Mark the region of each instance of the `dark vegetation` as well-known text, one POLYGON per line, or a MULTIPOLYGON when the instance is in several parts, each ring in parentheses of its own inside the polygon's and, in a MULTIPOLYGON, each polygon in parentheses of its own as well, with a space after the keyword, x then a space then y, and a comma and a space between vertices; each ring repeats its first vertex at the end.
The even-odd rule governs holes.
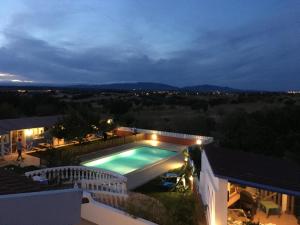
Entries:
POLYGON ((278 108, 267 109, 249 113, 243 110, 236 111, 230 114, 225 116, 220 124, 220 128, 219 132, 221 145, 227 147, 234 149, 237 149, 281 157, 286 157, 300 161, 300 106, 286 106, 278 108))
POLYGON ((17 91, 9 90, 0 92, 0 119, 27 116, 38 116, 63 114, 68 116, 58 124, 53 132, 56 136, 72 139, 76 137, 80 140, 88 133, 96 129, 100 132, 105 131, 111 128, 105 122, 107 118, 114 118, 114 126, 120 125, 203 135, 213 136, 220 145, 237 150, 250 151, 278 157, 284 157, 300 162, 300 95, 280 93, 201 93, 168 91, 106 92, 91 90, 65 89, 67 90, 37 90, 17 91))
POLYGON ((81 161, 80 161, 79 157, 83 155, 95 152, 104 149, 124 144, 131 143, 138 140, 143 140, 143 135, 141 134, 125 137, 112 137, 105 140, 102 139, 91 142, 86 142, 70 146, 65 146, 58 149, 48 149, 45 151, 38 151, 29 154, 40 158, 42 164, 46 164, 47 167, 65 166, 70 165, 79 165, 81 161))
POLYGON ((191 146, 193 147, 189 147, 188 152, 188 154, 190 158, 194 163, 195 171, 193 171, 197 174, 198 178, 200 176, 201 166, 201 150, 199 146, 191 146))
MULTIPOLYGON (((52 149, 42 152, 33 153, 47 162, 47 166, 74 165, 79 164, 78 156, 111 146, 117 145, 125 141, 119 140, 98 141, 88 144, 83 142, 86 134, 93 132, 100 133, 111 129, 116 126, 128 126, 202 135, 213 136, 221 146, 233 149, 258 153, 292 160, 300 164, 300 95, 294 95, 283 93, 210 93, 174 92, 170 91, 158 92, 143 91, 135 92, 102 92, 95 90, 69 90, 48 90, 20 91, 14 90, 0 91, 0 119, 14 118, 28 116, 40 116, 61 114, 65 116, 63 120, 58 122, 51 132, 54 136, 80 140, 80 144, 70 147, 65 147, 63 151, 56 151, 52 149), (114 118, 114 124, 107 124, 107 118, 114 118)), ((203 215, 193 216, 203 211, 202 206, 195 204, 194 197, 188 193, 184 194, 175 192, 163 192, 157 189, 157 179, 136 190, 160 201, 167 210, 169 220, 162 222, 166 224, 195 224, 194 217, 202 219, 203 215)), ((189 152, 196 166, 196 174, 200 171, 200 152, 196 149, 189 152)), ((23 169, 17 168, 8 168, 23 174, 23 169)))
POLYGON ((39 168, 34 166, 30 166, 22 167, 14 165, 8 165, 1 168, 2 169, 6 170, 11 171, 17 174, 24 175, 24 173, 35 170, 39 169, 39 168))
MULTIPOLYGON (((171 225, 187 225, 185 224, 194 225, 198 224, 200 225, 205 224, 205 218, 203 206, 201 205, 201 201, 197 201, 195 195, 190 191, 183 193, 178 192, 174 191, 167 191, 162 189, 161 185, 161 181, 160 177, 158 177, 149 182, 133 191, 141 193, 156 199, 164 206, 165 210, 164 220, 158 221, 163 223, 158 224, 171 225)), ((136 209, 139 213, 140 209, 136 209)), ((179 172, 177 171, 171 171, 174 172, 179 172)))

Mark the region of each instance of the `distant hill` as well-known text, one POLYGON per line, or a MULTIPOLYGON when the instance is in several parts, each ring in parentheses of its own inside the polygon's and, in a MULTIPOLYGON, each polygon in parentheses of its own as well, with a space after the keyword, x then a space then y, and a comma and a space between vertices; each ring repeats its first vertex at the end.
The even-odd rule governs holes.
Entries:
POLYGON ((114 83, 110 84, 88 85, 73 85, 67 86, 73 88, 88 89, 109 90, 123 90, 127 91, 132 90, 150 90, 171 91, 181 91, 202 92, 217 92, 215 91, 224 92, 242 92, 243 90, 236 89, 228 87, 219 86, 211 85, 202 85, 188 86, 181 88, 174 86, 169 85, 160 83, 148 82, 134 82, 130 83, 114 83))
POLYGON ((1 82, 0 87, 2 89, 6 88, 9 89, 17 89, 21 87, 25 89, 51 89, 55 88, 62 89, 68 88, 72 89, 93 90, 116 91, 130 91, 134 90, 141 91, 143 90, 148 91, 179 91, 202 92, 225 92, 229 93, 238 92, 255 92, 250 90, 244 90, 221 86, 211 85, 206 84, 204 85, 199 85, 182 87, 182 88, 174 86, 161 83, 149 82, 132 82, 122 83, 100 84, 48 84, 36 83, 28 84, 24 83, 12 84, 1 82))
POLYGON ((233 88, 220 86, 212 85, 204 84, 206 85, 201 85, 189 86, 181 88, 181 90, 185 91, 202 92, 218 92, 216 91, 223 92, 241 92, 245 90, 235 89, 233 88))
POLYGON ((115 83, 109 84, 89 85, 71 85, 67 87, 75 88, 90 89, 109 90, 127 90, 125 91, 132 90, 157 90, 166 91, 177 90, 180 88, 173 86, 169 85, 160 83, 148 82, 134 82, 130 83, 115 83))

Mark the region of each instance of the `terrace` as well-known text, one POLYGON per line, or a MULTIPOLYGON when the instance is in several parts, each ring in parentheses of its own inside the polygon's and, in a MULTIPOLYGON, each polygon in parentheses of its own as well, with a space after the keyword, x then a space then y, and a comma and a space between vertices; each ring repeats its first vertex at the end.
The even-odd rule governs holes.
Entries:
POLYGON ((0 138, 1 150, 0 152, 2 157, 16 152, 16 144, 18 140, 21 140, 23 146, 26 146, 26 150, 33 150, 40 144, 45 141, 45 137, 46 129, 54 125, 56 121, 61 117, 59 116, 46 116, 44 117, 33 117, 13 119, 8 119, 0 120, 0 138))
POLYGON ((229 183, 228 186, 229 197, 228 202, 228 224, 236 224, 242 221, 252 221, 257 223, 273 225, 298 225, 297 219, 295 215, 295 209, 294 207, 295 197, 293 196, 256 188, 250 187, 248 186, 246 187, 235 184, 229 183), (238 212, 242 212, 240 217, 235 217, 234 211, 238 212))
POLYGON ((207 145, 202 156, 202 164, 200 180, 199 191, 208 208, 207 216, 208 220, 208 224, 225 224, 226 220, 230 224, 241 224, 248 221, 259 222, 260 224, 281 225, 296 225, 300 221, 296 219, 297 205, 296 197, 300 195, 299 177, 300 173, 300 169, 297 164, 282 159, 244 152, 221 148, 216 145, 207 145))
MULTIPOLYGON (((139 196, 156 205, 161 205, 156 198, 144 193, 140 196, 128 191, 136 191, 136 188, 150 182, 166 172, 182 167, 184 161, 183 150, 189 145, 198 144, 201 142, 211 141, 205 137, 154 131, 141 130, 126 128, 121 128, 116 131, 118 137, 113 138, 106 141, 102 140, 84 144, 67 146, 58 149, 46 151, 41 151, 29 154, 26 156, 39 158, 41 163, 45 166, 50 162, 49 154, 57 153, 60 158, 63 154, 67 154, 80 160, 81 165, 73 164, 73 161, 66 161, 59 165, 53 167, 30 171, 25 173, 27 177, 39 182, 47 182, 52 184, 56 184, 56 188, 78 187, 84 191, 83 195, 86 203, 81 205, 81 216, 83 219, 80 223, 87 223, 100 224, 105 219, 104 215, 110 215, 105 224, 117 224, 121 221, 129 220, 129 224, 152 224, 142 219, 135 219, 129 216, 123 210, 127 211, 126 206, 133 198, 143 202, 139 196), (115 160, 120 160, 115 164, 109 165, 115 160), (97 162, 88 168, 87 164, 97 162), (120 165, 124 162, 126 163, 119 168, 116 165, 120 165), (100 219, 97 215, 102 215, 100 219)), ((169 196, 167 191, 161 191, 160 196, 169 196)), ((179 199, 186 198, 184 194, 179 199)), ((163 198, 157 198, 164 202, 163 198)), ((138 214, 136 216, 144 217, 138 214)))

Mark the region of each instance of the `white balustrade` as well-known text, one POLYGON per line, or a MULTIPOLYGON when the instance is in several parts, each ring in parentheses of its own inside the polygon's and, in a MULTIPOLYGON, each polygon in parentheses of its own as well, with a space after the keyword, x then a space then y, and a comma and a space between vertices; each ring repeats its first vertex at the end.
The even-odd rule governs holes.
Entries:
POLYGON ((40 176, 46 178, 50 181, 54 179, 64 182, 71 182, 74 184, 80 185, 82 189, 93 192, 101 192, 117 194, 126 195, 127 193, 127 178, 117 173, 101 169, 81 166, 66 166, 62 167, 47 168, 28 172, 24 173, 27 177, 40 176))
POLYGON ((126 194, 122 194, 114 193, 103 191, 99 192, 100 191, 96 192, 92 192, 91 195, 93 199, 104 204, 106 204, 116 208, 120 208, 121 205, 125 203, 125 202, 128 197, 128 195, 126 194))

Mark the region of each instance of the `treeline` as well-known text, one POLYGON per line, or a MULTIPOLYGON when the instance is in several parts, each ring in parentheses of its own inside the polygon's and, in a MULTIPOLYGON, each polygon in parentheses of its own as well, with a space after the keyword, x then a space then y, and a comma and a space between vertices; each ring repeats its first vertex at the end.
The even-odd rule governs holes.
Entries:
POLYGON ((219 137, 220 145, 228 148, 259 153, 267 155, 290 158, 300 162, 300 106, 297 105, 293 106, 288 106, 262 110, 251 113, 241 110, 236 111, 229 114, 225 115, 218 127, 217 133, 219 137))
POLYGON ((4 119, 31 116, 42 116, 60 114, 64 111, 65 105, 57 100, 46 93, 40 93, 24 94, 16 92, 0 92, 0 119, 4 119))

